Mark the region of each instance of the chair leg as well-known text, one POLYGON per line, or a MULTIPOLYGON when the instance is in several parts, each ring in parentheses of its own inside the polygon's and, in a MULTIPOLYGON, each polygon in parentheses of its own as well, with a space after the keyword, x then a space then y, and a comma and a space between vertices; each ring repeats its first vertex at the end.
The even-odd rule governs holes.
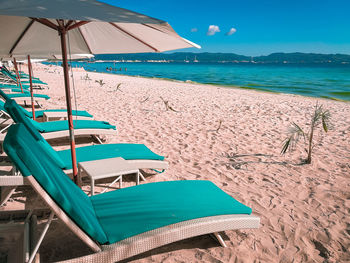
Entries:
MULTIPOLYGON (((30 229, 29 234, 30 232, 30 253, 33 253, 35 247, 34 247, 38 240, 37 235, 37 217, 36 215, 32 215, 30 219, 30 223, 29 225, 30 229)), ((40 263, 40 254, 38 253, 36 253, 36 255, 33 261, 35 263, 40 263)))
POLYGON ((3 186, 1 187, 0 188, 0 207, 6 204, 6 203, 11 196, 15 191, 16 190, 16 186, 3 186))
POLYGON ((36 257, 37 251, 38 251, 41 244, 44 238, 51 223, 54 217, 54 212, 51 212, 51 213, 47 222, 45 225, 44 229, 39 238, 36 244, 31 252, 31 255, 29 259, 28 263, 32 263, 33 261, 36 257))
POLYGON ((99 136, 97 135, 93 135, 91 136, 97 140, 99 144, 103 144, 103 142, 99 136))
POLYGON ((213 233, 213 235, 218 242, 222 247, 226 248, 227 246, 225 242, 220 234, 216 232, 217 233, 213 233))
POLYGON ((139 179, 140 177, 142 181, 146 181, 146 179, 143 175, 141 171, 138 172, 139 179))

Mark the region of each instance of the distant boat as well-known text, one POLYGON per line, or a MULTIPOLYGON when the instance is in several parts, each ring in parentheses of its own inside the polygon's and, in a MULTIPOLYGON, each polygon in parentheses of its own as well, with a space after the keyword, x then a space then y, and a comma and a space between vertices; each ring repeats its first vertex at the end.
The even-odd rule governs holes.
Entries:
POLYGON ((184 61, 185 63, 189 63, 190 62, 187 57, 186 55, 186 59, 184 61))
POLYGON ((196 57, 196 55, 193 62, 196 63, 198 63, 199 62, 196 57))

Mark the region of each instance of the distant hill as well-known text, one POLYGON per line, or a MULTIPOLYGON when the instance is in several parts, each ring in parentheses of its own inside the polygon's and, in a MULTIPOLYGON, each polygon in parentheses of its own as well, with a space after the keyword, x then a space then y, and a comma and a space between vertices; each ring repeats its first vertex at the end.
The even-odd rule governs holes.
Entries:
POLYGON ((216 62, 227 63, 253 63, 276 64, 280 64, 284 63, 291 64, 318 64, 322 63, 341 64, 350 64, 350 55, 340 54, 326 54, 304 53, 275 53, 265 56, 257 56, 255 57, 240 55, 232 53, 202 53, 180 52, 174 53, 152 53, 130 54, 112 54, 96 55, 94 60, 116 60, 120 61, 123 60, 140 61, 144 62, 149 61, 158 61, 181 62, 187 61, 192 63, 197 61, 201 63, 212 63, 216 62))
POLYGON ((309 64, 322 63, 338 63, 336 64, 345 63, 350 63, 350 55, 340 54, 323 54, 307 53, 303 53, 297 52, 295 53, 273 53, 267 56, 254 57, 254 61, 258 62, 269 63, 299 63, 297 64, 305 63, 309 64))

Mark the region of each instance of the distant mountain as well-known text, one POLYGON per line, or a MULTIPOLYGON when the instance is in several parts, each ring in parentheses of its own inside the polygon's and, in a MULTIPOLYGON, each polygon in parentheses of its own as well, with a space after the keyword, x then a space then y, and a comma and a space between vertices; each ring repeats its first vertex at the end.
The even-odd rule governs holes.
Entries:
POLYGON ((334 63, 338 64, 343 63, 350 63, 350 55, 340 54, 323 54, 307 53, 303 53, 298 52, 294 53, 273 53, 267 56, 254 57, 254 62, 271 63, 293 63, 302 64, 306 63, 308 64, 327 63, 334 63))
POLYGON ((255 57, 240 55, 232 53, 202 53, 180 52, 174 53, 152 53, 130 54, 110 54, 96 55, 95 60, 140 61, 142 62, 151 61, 187 62, 213 63, 217 62, 222 63, 253 63, 276 64, 318 64, 322 63, 341 64, 350 64, 350 55, 340 54, 326 54, 304 53, 275 53, 265 56, 257 56, 255 57))

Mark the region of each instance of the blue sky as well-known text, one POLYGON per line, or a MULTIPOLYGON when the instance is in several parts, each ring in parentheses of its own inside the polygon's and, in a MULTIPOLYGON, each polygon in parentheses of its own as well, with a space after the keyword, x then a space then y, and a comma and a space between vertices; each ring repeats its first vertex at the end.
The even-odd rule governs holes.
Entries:
POLYGON ((181 36, 201 45, 202 50, 190 49, 185 50, 195 52, 229 52, 246 55, 265 55, 275 52, 303 52, 326 53, 337 53, 350 54, 350 0, 238 0, 195 1, 183 0, 154 0, 150 1, 138 0, 122 0, 118 1, 106 0, 99 0, 107 3, 135 11, 167 21, 181 36), (219 26, 220 31, 213 35, 207 36, 209 25, 219 26), (235 33, 229 36, 224 35, 232 28, 237 29, 235 33), (197 32, 191 32, 191 29, 197 29, 197 32))

